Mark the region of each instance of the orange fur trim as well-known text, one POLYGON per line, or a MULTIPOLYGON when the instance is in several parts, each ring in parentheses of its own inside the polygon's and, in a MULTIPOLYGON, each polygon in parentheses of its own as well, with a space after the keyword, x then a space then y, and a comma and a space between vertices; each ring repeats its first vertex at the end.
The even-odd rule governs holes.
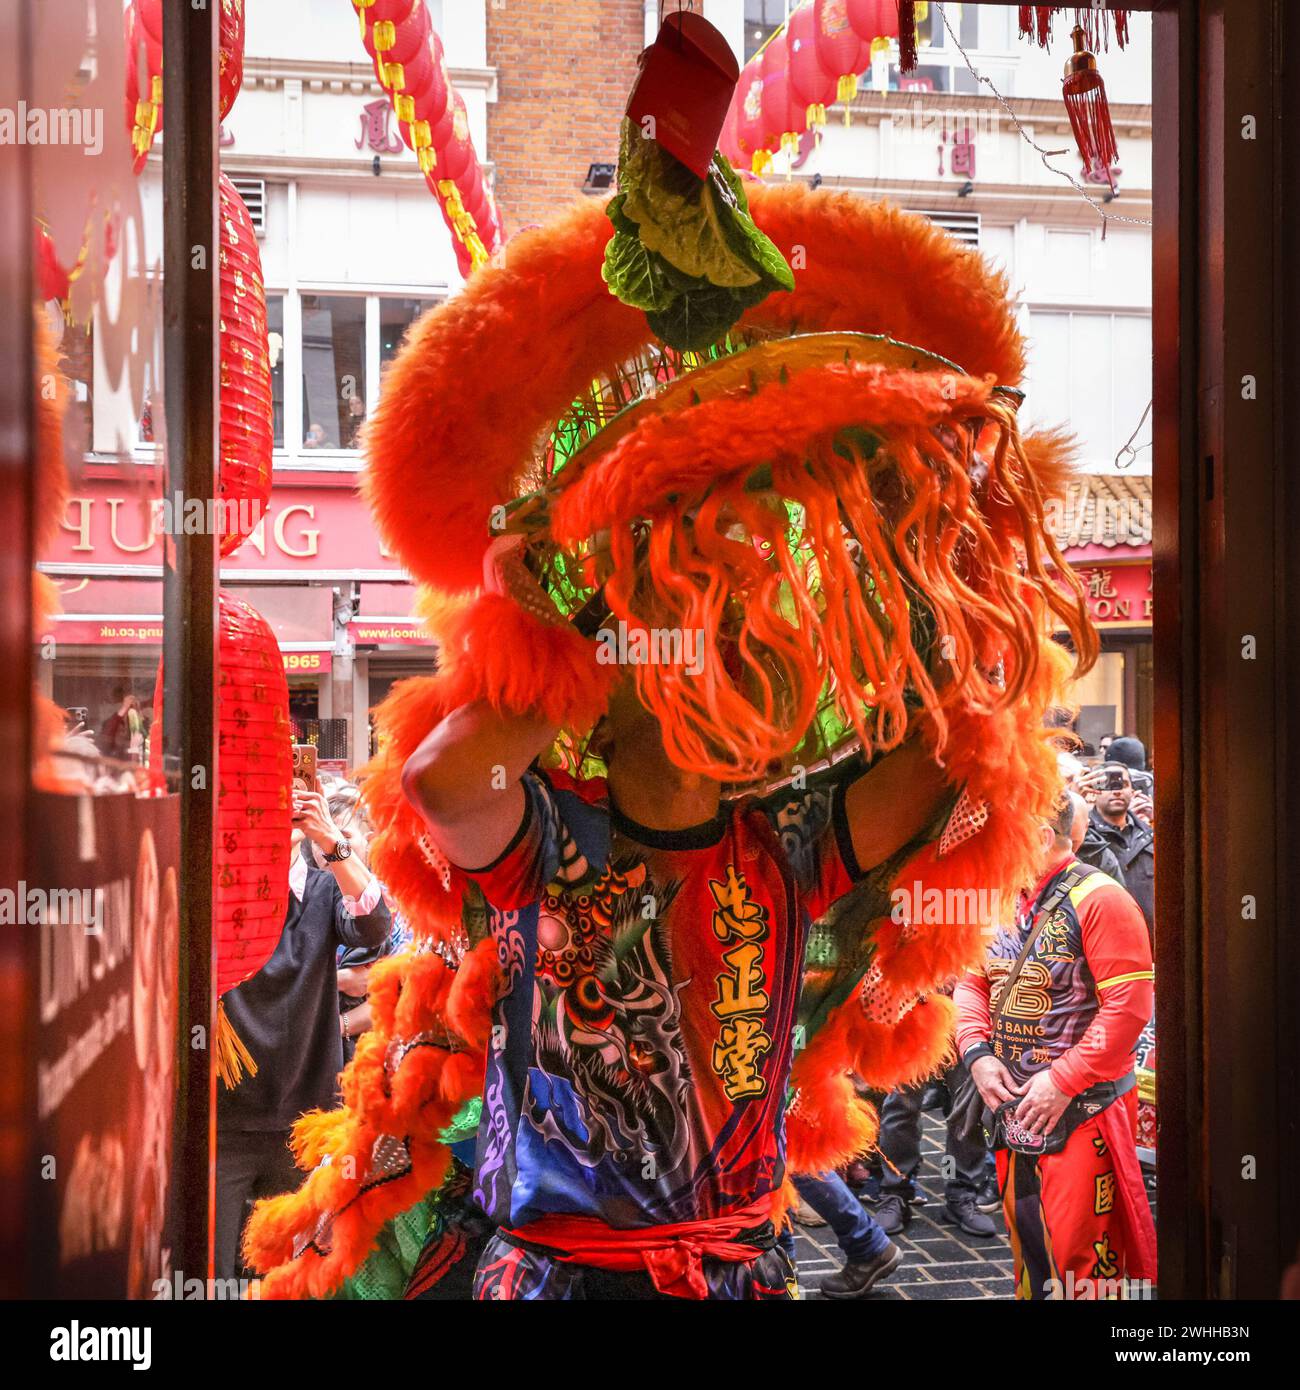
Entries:
MULTIPOLYGON (((612 228, 599 203, 584 201, 546 227, 515 236, 508 256, 478 273, 461 293, 421 318, 386 373, 384 391, 364 433, 367 462, 363 486, 382 536, 416 578, 439 589, 464 591, 478 586, 493 508, 511 499, 532 462, 535 445, 594 379, 634 353, 649 337, 644 316, 612 297, 599 273, 612 228)), ((841 329, 886 334, 951 359, 972 376, 1014 386, 1023 373, 1024 352, 1005 278, 925 218, 850 194, 785 187, 755 187, 749 192, 754 219, 795 262, 795 292, 774 295, 745 314, 745 324, 795 326, 805 332, 841 329)))
POLYGON ((305 1114, 295 1127, 292 1142, 297 1162, 311 1169, 299 1190, 257 1203, 244 1234, 244 1254, 250 1267, 264 1272, 263 1298, 321 1297, 336 1289, 369 1254, 384 1224, 442 1181, 448 1161, 447 1149, 437 1139, 461 1105, 481 1092, 491 1006, 500 988, 495 945, 487 939, 465 955, 458 970, 452 971, 437 953, 409 951, 376 965, 371 976, 372 1029, 359 1039, 357 1053, 340 1078, 345 1104, 340 1110, 305 1114), (405 1139, 413 1167, 404 1177, 364 1187, 377 1143, 385 1134, 405 1139), (446 1037, 452 1019, 463 1023, 459 1050, 414 1047, 390 1075, 386 1066, 391 1041, 424 1033, 446 1037), (328 1247, 324 1254, 309 1246, 295 1258, 295 1243, 319 1231, 328 1247))

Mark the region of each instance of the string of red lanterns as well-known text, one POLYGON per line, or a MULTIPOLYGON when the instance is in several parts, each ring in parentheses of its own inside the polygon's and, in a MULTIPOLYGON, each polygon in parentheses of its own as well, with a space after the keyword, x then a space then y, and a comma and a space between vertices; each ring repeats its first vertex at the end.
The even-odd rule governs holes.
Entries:
POLYGON ((504 243, 503 227, 492 195, 486 185, 470 133, 465 103, 453 86, 447 71, 443 46, 433 27, 423 0, 351 0, 359 20, 362 42, 395 112, 402 140, 415 153, 425 180, 435 197, 452 236, 459 269, 464 277, 487 260, 504 243))
MULTIPOLYGON (((900 72, 914 71, 917 63, 917 23, 929 15, 924 0, 806 0, 743 67, 718 146, 731 163, 761 176, 770 172, 776 150, 796 151, 805 133, 817 134, 826 124, 826 107, 837 102, 847 109, 858 92, 858 76, 869 68, 875 55, 898 42, 900 72)), ((1116 156, 1101 81, 1094 61, 1076 59, 1063 93, 1085 166, 1105 171, 1116 156)), ((1112 27, 1121 48, 1128 42, 1128 11, 1078 7, 1074 14, 1092 54, 1108 44, 1112 27)), ((1067 6, 1019 6, 1020 33, 1044 45, 1050 44, 1053 16, 1067 6)))

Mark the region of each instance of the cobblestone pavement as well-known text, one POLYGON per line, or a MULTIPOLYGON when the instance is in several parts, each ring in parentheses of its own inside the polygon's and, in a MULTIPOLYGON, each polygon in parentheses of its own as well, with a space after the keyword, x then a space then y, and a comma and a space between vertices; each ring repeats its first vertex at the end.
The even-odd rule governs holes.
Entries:
MULTIPOLYGON (((923 1115, 922 1164, 917 1183, 926 1200, 913 1205, 911 1223, 893 1240, 903 1251, 903 1261, 887 1279, 878 1284, 863 1301, 970 1299, 1011 1299, 1013 1294, 1011 1253, 1001 1210, 991 1214, 998 1231, 992 1238, 971 1237, 943 1220, 943 1184, 937 1168, 943 1153, 944 1130, 941 1117, 933 1111, 923 1115)), ((821 1298, 816 1289, 821 1278, 841 1267, 844 1259, 833 1236, 825 1226, 808 1228, 796 1225, 796 1245, 800 1288, 804 1298, 821 1298)))

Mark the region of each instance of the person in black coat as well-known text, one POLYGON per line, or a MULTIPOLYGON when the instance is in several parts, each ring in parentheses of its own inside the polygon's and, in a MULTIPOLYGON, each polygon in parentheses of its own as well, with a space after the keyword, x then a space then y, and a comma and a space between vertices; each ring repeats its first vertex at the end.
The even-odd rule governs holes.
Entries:
POLYGON ((1101 845, 1110 850, 1118 862, 1122 876, 1116 876, 1137 902, 1150 932, 1154 934, 1154 832, 1149 824, 1131 813, 1135 794, 1130 768, 1122 763, 1113 762, 1096 769, 1082 780, 1081 790, 1094 796, 1088 831, 1084 844, 1101 845))
POLYGON ((386 942, 392 921, 379 884, 353 850, 353 843, 333 820, 323 793, 294 788, 294 848, 289 877, 290 894, 284 926, 274 954, 257 974, 223 996, 227 1016, 258 1066, 231 1091, 219 1086, 215 1266, 217 1278, 238 1278, 241 1267, 239 1245, 248 1202, 294 1189, 302 1179, 288 1146, 291 1126, 304 1111, 335 1106, 345 1053, 338 1006, 337 947, 375 948, 386 942))

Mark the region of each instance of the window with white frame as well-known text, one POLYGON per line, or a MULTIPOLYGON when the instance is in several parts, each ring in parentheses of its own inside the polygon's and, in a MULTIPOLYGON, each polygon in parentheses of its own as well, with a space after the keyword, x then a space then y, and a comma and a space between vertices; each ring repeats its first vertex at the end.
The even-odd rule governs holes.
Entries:
MULTIPOLYGON (((1081 467, 1089 471, 1113 471, 1115 457, 1134 432, 1151 397, 1151 319, 1147 312, 1032 310, 1028 321, 1029 359, 1022 429, 1064 425, 1077 436, 1081 451, 1081 467)), ((1149 426, 1132 442, 1139 451, 1133 469, 1150 473, 1149 426)))
MULTIPOLYGON (((279 391, 275 361, 275 331, 278 324, 287 339, 300 324, 296 355, 290 342, 282 343, 282 355, 291 367, 297 360, 301 382, 301 450, 305 453, 356 451, 360 429, 381 388, 383 369, 400 349, 408 327, 436 302, 433 298, 393 294, 331 293, 304 290, 297 298, 297 314, 285 312, 282 295, 268 296, 268 318, 274 298, 280 309, 272 322, 273 400, 282 403, 284 366, 279 367, 279 391)), ((283 429, 276 436, 277 447, 282 447, 285 437, 283 429)))
POLYGON ((358 295, 330 295, 306 293, 301 298, 302 449, 355 449, 366 406, 366 299, 358 295))

